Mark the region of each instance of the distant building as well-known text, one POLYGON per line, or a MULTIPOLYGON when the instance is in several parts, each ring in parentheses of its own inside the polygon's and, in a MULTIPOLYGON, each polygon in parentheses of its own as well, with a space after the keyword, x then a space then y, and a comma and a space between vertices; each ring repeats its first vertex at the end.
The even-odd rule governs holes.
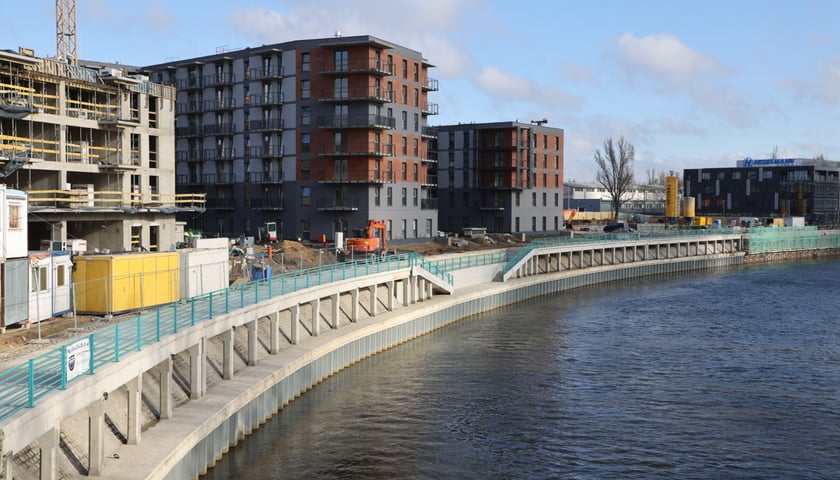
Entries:
POLYGON ((504 233, 509 232, 536 234, 555 233, 564 228, 562 195, 564 156, 564 130, 546 126, 542 123, 497 122, 438 126, 436 154, 438 159, 437 170, 439 221, 442 230, 456 232, 468 227, 485 227, 488 232, 504 233))
POLYGON ((275 223, 280 239, 314 240, 324 235, 331 240, 339 233, 346 235, 374 218, 386 221, 389 239, 397 243, 430 239, 437 229, 437 213, 431 194, 428 141, 433 131, 427 127, 428 116, 438 114, 438 106, 428 101, 429 93, 438 89, 437 81, 429 77, 430 63, 418 52, 372 36, 339 37, 299 40, 232 51, 146 67, 156 81, 177 87, 176 163, 178 192, 206 193, 208 209, 202 216, 184 215, 189 227, 210 235, 259 237, 266 225, 275 223))
POLYGON ((802 216, 810 223, 840 222, 840 162, 805 158, 765 159, 746 158, 737 162, 735 167, 688 169, 684 171, 684 196, 695 197, 695 213, 699 216, 730 216, 775 217, 802 216))
MULTIPOLYGON (((613 210, 612 199, 605 188, 600 183, 566 182, 564 186, 564 208, 577 210, 583 212, 609 212, 613 210)), ((666 189, 664 185, 632 185, 620 208, 620 215, 628 219, 634 215, 643 215, 660 216, 664 214, 665 207, 666 189)))
POLYGON ((181 240, 175 232, 175 211, 198 212, 202 207, 194 198, 176 198, 174 180, 174 88, 151 83, 147 78, 120 66, 89 63, 82 67, 52 59, 35 57, 29 49, 20 49, 20 53, 0 50, 0 182, 28 194, 28 250, 62 249, 76 240, 84 240, 88 248, 119 252, 137 250, 168 250, 181 240))

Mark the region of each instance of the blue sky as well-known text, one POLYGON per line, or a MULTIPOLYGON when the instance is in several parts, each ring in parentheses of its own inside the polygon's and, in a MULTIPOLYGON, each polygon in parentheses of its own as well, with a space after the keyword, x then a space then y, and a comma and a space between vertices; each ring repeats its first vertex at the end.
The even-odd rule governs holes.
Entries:
MULTIPOLYGON (((769 158, 775 150, 779 157, 824 157, 840 161, 840 37, 840 3, 836 1, 710 0, 701 2, 648 0, 582 1, 549 0, 525 2, 466 0, 272 0, 205 0, 201 1, 77 0, 77 37, 79 58, 142 65, 212 54, 221 49, 233 49, 297 39, 329 37, 339 30, 344 36, 369 34, 420 51, 432 65, 431 77, 438 79, 440 88, 429 100, 439 105, 440 115, 431 117, 430 124, 548 119, 548 125, 565 129, 565 180, 590 181, 595 177, 593 155, 607 138, 626 137, 636 148, 635 174, 639 182, 650 172, 733 165, 744 157, 769 158)), ((0 48, 29 47, 42 56, 55 55, 55 1, 32 0, 20 3, 0 34, 0 48)))

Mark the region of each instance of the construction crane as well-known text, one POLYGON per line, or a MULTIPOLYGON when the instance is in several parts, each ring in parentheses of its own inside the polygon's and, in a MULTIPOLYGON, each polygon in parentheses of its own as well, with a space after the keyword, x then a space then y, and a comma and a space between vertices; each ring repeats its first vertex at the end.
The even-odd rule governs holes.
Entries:
POLYGON ((70 65, 78 65, 76 27, 76 0, 56 0, 56 54, 58 59, 66 61, 70 65))

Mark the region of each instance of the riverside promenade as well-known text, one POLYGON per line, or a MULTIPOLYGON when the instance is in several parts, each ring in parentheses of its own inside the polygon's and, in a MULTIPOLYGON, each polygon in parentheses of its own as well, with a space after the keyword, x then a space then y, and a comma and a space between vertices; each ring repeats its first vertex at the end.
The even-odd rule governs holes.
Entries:
MULTIPOLYGON (((2 420, 2 478, 73 478, 92 475, 110 478, 194 478, 211 466, 230 448, 303 392, 352 363, 468 316, 541 295, 554 294, 578 287, 633 277, 739 265, 743 260, 746 246, 740 233, 705 231, 702 235, 542 240, 516 252, 504 251, 401 261, 385 264, 342 266, 355 269, 353 275, 331 273, 327 281, 312 282, 312 274, 323 280, 324 272, 313 272, 294 289, 274 296, 258 286, 219 298, 188 302, 189 307, 173 307, 173 312, 205 309, 200 322, 190 321, 169 335, 149 338, 140 325, 122 329, 140 332, 124 339, 141 347, 103 363, 93 372, 77 378, 2 420), (256 301, 243 308, 245 295, 253 295, 256 301)), ((275 293, 286 286, 276 281, 275 293)))

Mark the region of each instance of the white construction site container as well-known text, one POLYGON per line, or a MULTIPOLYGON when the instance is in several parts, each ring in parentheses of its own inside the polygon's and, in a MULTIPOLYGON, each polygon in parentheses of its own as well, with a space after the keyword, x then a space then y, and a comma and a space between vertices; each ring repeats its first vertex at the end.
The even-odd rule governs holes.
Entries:
POLYGON ((180 257, 180 298, 184 299, 229 287, 229 256, 228 239, 224 239, 201 239, 197 242, 198 248, 191 248, 178 250, 180 257), (213 240, 207 243, 203 240, 213 240))

